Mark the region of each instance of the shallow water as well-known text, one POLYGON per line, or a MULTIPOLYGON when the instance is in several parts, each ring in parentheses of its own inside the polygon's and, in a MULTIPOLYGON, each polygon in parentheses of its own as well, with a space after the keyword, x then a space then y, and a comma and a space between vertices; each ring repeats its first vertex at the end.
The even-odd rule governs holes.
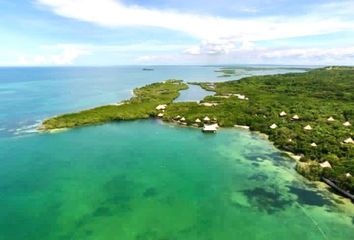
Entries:
POLYGON ((265 140, 246 131, 236 130, 222 130, 214 135, 205 135, 197 129, 181 128, 163 124, 156 121, 136 121, 83 128, 55 134, 42 134, 1 140, 0 187, 0 232, 3 239, 135 239, 248 239, 351 239, 354 233, 351 211, 346 213, 334 204, 332 198, 311 187, 292 170, 293 162, 284 157, 265 140))
POLYGON ((212 95, 215 93, 213 92, 207 91, 197 85, 193 85, 189 84, 189 88, 180 92, 180 96, 176 99, 175 98, 175 102, 195 102, 199 101, 203 99, 207 96, 212 95))
MULTIPOLYGON (((132 89, 150 82, 160 81, 170 78, 179 78, 187 81, 218 80, 214 67, 192 67, 156 67, 154 71, 141 71, 140 67, 98 68, 22 68, 0 69, 0 240, 65 239, 120 239, 129 240, 196 239, 200 240, 253 239, 330 239, 341 240, 351 239, 354 234, 354 208, 352 204, 322 188, 317 188, 293 171, 294 162, 277 151, 267 140, 243 130, 221 130, 215 135, 202 134, 198 129, 182 128, 151 120, 115 123, 76 129, 53 134, 33 132, 40 119, 53 115, 122 100, 130 96, 132 89)), ((194 91, 181 94, 183 100, 198 100, 194 91)))

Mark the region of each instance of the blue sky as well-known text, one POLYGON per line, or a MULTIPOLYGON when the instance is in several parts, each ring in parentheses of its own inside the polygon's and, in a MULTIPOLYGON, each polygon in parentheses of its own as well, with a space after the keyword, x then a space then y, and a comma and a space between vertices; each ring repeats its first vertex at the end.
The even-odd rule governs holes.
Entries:
POLYGON ((337 64, 354 65, 354 1, 306 0, 218 0, 193 0, 187 1, 171 0, 13 0, 0 0, 0 66, 97 65, 117 65, 186 64, 315 64, 322 65, 337 64))

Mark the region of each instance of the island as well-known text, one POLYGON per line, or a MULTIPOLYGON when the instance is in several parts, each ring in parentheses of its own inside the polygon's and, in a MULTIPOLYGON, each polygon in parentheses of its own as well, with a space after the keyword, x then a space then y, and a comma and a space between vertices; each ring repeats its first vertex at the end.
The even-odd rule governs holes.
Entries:
POLYGON ((79 112, 58 116, 45 120, 39 129, 48 130, 77 127, 115 121, 154 118, 160 118, 166 122, 177 123, 185 126, 202 127, 209 125, 224 127, 241 127, 266 134, 276 147, 292 156, 297 161, 296 170, 310 180, 328 180, 351 197, 354 192, 354 130, 352 125, 354 118, 354 67, 326 67, 308 71, 304 73, 293 73, 263 76, 256 76, 244 78, 240 80, 215 83, 208 82, 194 83, 209 91, 211 95, 198 102, 172 102, 179 96, 179 92, 188 88, 187 84, 180 80, 169 80, 164 82, 151 84, 134 90, 134 96, 130 99, 120 103, 103 106, 79 112))

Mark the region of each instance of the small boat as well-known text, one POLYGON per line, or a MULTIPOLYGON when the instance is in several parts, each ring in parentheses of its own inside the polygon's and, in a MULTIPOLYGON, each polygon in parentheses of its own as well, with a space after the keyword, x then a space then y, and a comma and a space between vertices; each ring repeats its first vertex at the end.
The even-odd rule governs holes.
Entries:
POLYGON ((322 180, 327 184, 334 189, 339 193, 344 196, 350 199, 354 202, 354 195, 353 195, 348 191, 346 191, 337 186, 334 182, 335 181, 332 181, 324 177, 322 177, 322 180))
POLYGON ((152 68, 144 68, 141 70, 146 71, 154 71, 154 69, 152 68))

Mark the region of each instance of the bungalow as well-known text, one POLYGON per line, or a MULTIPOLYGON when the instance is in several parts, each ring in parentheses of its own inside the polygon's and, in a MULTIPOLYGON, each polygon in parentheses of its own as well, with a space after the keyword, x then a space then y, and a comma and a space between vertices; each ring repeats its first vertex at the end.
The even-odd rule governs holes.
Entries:
POLYGON ((300 119, 298 115, 295 114, 292 118, 292 120, 299 120, 300 119))
POLYGON ((326 161, 322 163, 320 163, 320 166, 323 168, 332 168, 331 164, 327 161, 326 161))
POLYGON ((351 123, 348 121, 344 123, 343 122, 343 126, 349 127, 350 125, 351 127, 351 123))
POLYGON ((308 130, 309 131, 313 129, 310 125, 308 125, 304 127, 304 130, 308 130))
POLYGON ((156 110, 161 111, 161 110, 165 110, 167 106, 166 104, 160 104, 162 105, 158 105, 156 108, 156 110))
POLYGON ((205 117, 204 117, 203 121, 205 122, 209 122, 210 120, 211 119, 207 116, 205 117))
POLYGON ((346 144, 354 144, 354 140, 350 137, 344 140, 345 145, 346 144))
POLYGON ((287 115, 288 114, 284 111, 283 111, 278 115, 281 117, 283 117, 287 115))
POLYGON ((332 122, 336 120, 331 116, 331 118, 330 116, 327 120, 328 122, 332 122))

